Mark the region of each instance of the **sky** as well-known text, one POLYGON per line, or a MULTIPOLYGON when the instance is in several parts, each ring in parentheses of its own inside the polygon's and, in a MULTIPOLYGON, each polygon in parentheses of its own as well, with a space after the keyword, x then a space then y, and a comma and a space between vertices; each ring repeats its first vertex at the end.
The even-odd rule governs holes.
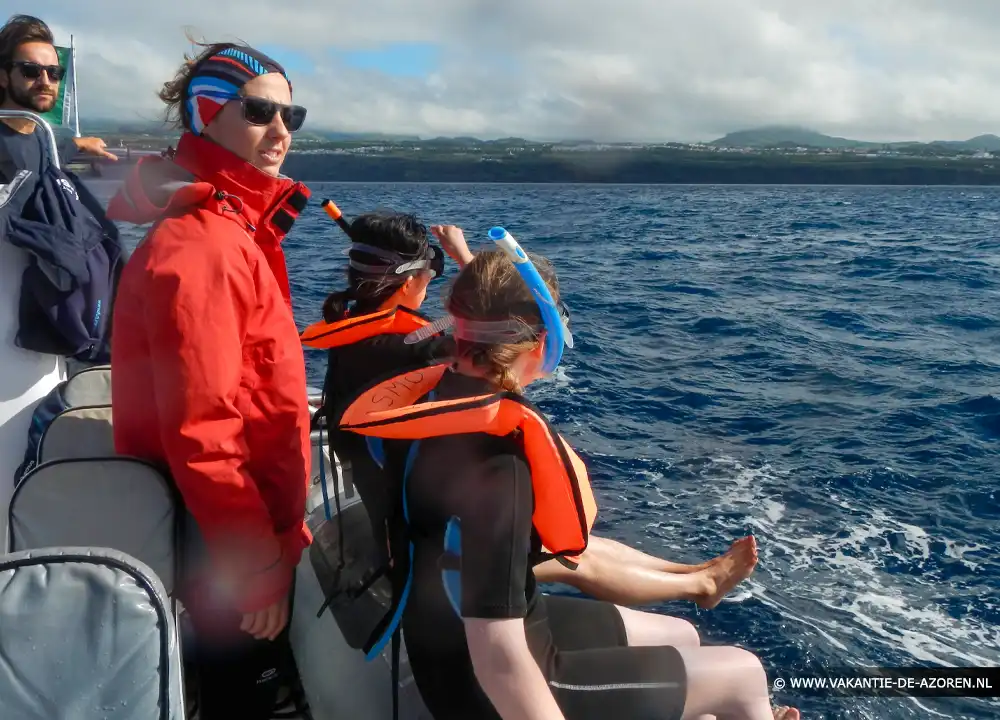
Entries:
POLYGON ((161 107, 155 93, 191 49, 185 33, 210 41, 240 39, 271 54, 289 69, 297 102, 308 107, 307 127, 311 129, 490 138, 514 136, 540 140, 573 139, 650 142, 711 140, 732 131, 773 124, 802 126, 839 136, 875 141, 961 139, 1000 130, 1000 55, 995 32, 1000 23, 1000 0, 397 0, 170 0, 163 2, 100 0, 33 0, 23 8, 48 22, 64 44, 72 33, 77 47, 81 118, 115 118, 130 121, 158 119, 161 107))

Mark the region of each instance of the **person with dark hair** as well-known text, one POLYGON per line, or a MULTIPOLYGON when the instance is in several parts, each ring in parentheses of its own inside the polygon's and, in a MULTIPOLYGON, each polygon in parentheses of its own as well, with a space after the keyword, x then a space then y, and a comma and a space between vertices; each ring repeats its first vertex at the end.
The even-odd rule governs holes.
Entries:
MULTIPOLYGON (((451 339, 437 337, 416 345, 403 345, 402 334, 429 322, 417 311, 424 301, 431 280, 443 273, 443 253, 428 241, 428 228, 412 214, 384 211, 360 215, 349 224, 350 247, 346 289, 329 294, 322 307, 323 321, 307 328, 300 337, 305 345, 328 350, 328 361, 323 390, 324 406, 320 412, 327 416, 331 448, 341 462, 350 467, 352 484, 357 488, 369 518, 376 548, 386 548, 385 526, 388 498, 382 472, 362 436, 336 431, 336 405, 352 395, 357 388, 376 378, 411 364, 423 364, 451 353, 451 339)), ((435 225, 430 229, 442 242, 442 247, 461 267, 473 257, 460 230, 435 225)), ((365 559, 377 567, 388 562, 387 554, 365 559)))
MULTIPOLYGON (((329 420, 331 447, 340 461, 350 467, 352 482, 359 490, 375 536, 375 547, 386 547, 385 522, 390 502, 377 451, 370 439, 337 429, 340 408, 357 390, 384 376, 437 360, 447 360, 454 352, 454 340, 447 334, 433 334, 419 342, 405 343, 404 334, 429 322, 419 311, 435 271, 420 260, 439 254, 427 241, 428 229, 412 215, 400 213, 373 213, 358 217, 348 226, 352 243, 347 274, 348 288, 330 294, 323 305, 323 320, 304 330, 300 337, 307 346, 329 350, 323 403, 329 420)), ((553 559, 535 566, 533 571, 538 582, 568 584, 596 598, 626 605, 640 605, 678 599, 689 600, 704 608, 714 608, 726 594, 751 574, 757 562, 756 542, 752 535, 736 540, 727 552, 697 565, 676 563, 655 557, 608 538, 592 535, 588 549, 572 567, 553 559)), ((461 268, 473 259, 462 230, 454 225, 433 225, 430 230, 461 268)), ((388 557, 373 559, 384 565, 388 557)))
POLYGON ((292 86, 280 63, 249 46, 228 43, 205 45, 198 57, 188 57, 160 94, 169 115, 184 130, 172 158, 143 157, 109 205, 110 217, 134 223, 155 222, 124 268, 113 319, 112 400, 116 451, 157 463, 168 470, 204 542, 206 553, 188 553, 181 593, 197 636, 196 656, 202 720, 270 718, 288 657, 287 632, 294 571, 312 538, 304 522, 311 455, 304 358, 292 312, 289 283, 281 243, 310 198, 307 187, 279 174, 294 132, 301 128, 307 110, 292 103, 292 86))
MULTIPOLYGON (((28 15, 12 15, 0 29, 0 109, 29 111, 40 114, 47 112, 55 106, 67 68, 60 65, 51 30, 42 20, 28 15)), ((41 133, 30 119, 9 117, 0 119, 0 183, 9 182, 19 170, 30 170, 38 174, 47 160, 47 151, 41 133)), ((107 151, 104 141, 95 137, 69 138, 62 149, 62 154, 78 151, 116 161, 118 157, 107 151)))

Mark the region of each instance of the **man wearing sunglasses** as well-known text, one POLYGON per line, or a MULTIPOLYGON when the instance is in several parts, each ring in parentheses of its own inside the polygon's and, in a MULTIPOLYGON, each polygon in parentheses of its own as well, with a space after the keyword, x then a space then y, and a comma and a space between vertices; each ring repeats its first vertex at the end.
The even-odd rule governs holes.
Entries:
MULTIPOLYGON (((24 15, 14 15, 0 29, 0 109, 44 113, 52 109, 56 103, 67 68, 60 66, 51 31, 45 23, 35 17, 24 15)), ((18 171, 27 169, 37 173, 43 168, 47 160, 46 146, 40 132, 30 120, 18 118, 3 118, 0 122, 0 184, 9 182, 18 171)), ((70 138, 60 150, 62 155, 74 155, 78 151, 116 161, 116 156, 106 150, 105 142, 97 137, 70 138)))

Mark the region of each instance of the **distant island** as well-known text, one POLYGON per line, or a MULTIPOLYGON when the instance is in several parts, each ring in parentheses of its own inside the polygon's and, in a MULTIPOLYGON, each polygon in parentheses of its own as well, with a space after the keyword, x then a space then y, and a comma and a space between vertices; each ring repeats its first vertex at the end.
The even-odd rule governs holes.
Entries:
POLYGON ((950 155, 956 153, 1000 153, 1000 137, 992 134, 983 134, 967 140, 957 141, 935 141, 928 143, 909 141, 883 142, 861 141, 825 135, 809 129, 792 126, 771 126, 734 132, 706 144, 722 148, 770 148, 774 149, 799 147, 817 150, 857 150, 882 151, 903 153, 910 152, 921 156, 934 155, 950 155))
MULTIPOLYGON (((735 132, 707 143, 605 143, 593 141, 542 142, 516 138, 485 140, 469 137, 423 139, 415 136, 370 135, 314 131, 298 133, 284 168, 289 175, 307 181, 582 183, 713 184, 861 184, 884 185, 1000 185, 1000 137, 989 134, 961 141, 913 142, 871 142, 828 136, 804 127, 773 126, 735 132)), ((102 135, 111 147, 119 146, 134 151, 159 151, 176 142, 177 134, 158 125, 97 123, 86 126, 87 132, 102 135)), ((87 169, 97 175, 105 174, 111 166, 94 163, 87 169)))

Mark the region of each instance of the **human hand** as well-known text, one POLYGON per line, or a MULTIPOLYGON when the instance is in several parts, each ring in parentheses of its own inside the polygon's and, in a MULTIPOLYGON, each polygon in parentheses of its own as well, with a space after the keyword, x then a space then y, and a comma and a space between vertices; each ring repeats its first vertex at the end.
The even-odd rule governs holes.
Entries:
POLYGON ((117 156, 107 151, 105 142, 101 139, 96 137, 82 137, 80 138, 74 138, 73 141, 79 151, 91 155, 115 161, 119 160, 117 156))
POLYGON ((430 227, 432 233, 439 241, 442 247, 456 262, 461 268, 471 262, 474 256, 469 249, 462 229, 454 225, 434 225, 430 227))
POLYGON ((273 641, 287 625, 289 618, 289 598, 287 594, 270 606, 257 611, 243 614, 240 630, 249 634, 258 640, 265 639, 273 641))

